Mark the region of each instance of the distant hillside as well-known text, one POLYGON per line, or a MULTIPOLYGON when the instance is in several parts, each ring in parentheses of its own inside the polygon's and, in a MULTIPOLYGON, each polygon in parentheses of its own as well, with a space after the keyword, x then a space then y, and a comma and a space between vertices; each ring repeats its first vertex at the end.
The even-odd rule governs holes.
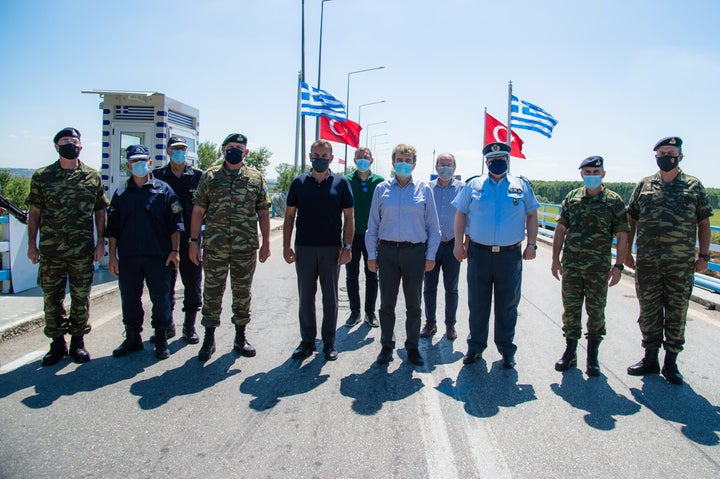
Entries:
POLYGON ((0 168, 9 170, 10 174, 14 176, 26 177, 30 178, 32 175, 36 170, 35 169, 19 168, 0 168))

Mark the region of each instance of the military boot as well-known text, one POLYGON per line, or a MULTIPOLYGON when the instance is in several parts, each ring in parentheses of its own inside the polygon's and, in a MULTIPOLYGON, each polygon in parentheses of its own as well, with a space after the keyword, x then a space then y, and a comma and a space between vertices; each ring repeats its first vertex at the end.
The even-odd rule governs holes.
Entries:
POLYGON ((668 382, 674 384, 679 385, 683 384, 683 376, 679 371, 676 362, 678 353, 666 351, 664 362, 661 372, 668 382))
POLYGON ((233 347, 236 352, 243 356, 248 357, 254 357, 256 354, 256 349, 247 341, 246 336, 246 325, 235 325, 236 334, 233 347))
POLYGON ((191 344, 195 344, 199 343, 199 338, 195 329, 195 324, 196 318, 198 311, 186 311, 182 331, 182 337, 187 343, 191 344))
MULTIPOLYGON (((174 322, 171 321, 170 325, 167 327, 166 336, 166 340, 170 339, 176 336, 176 328, 174 322)), ((154 334, 149 338, 149 342, 154 344, 156 340, 156 336, 154 334)))
POLYGON ((142 339, 138 330, 126 326, 125 339, 118 348, 114 349, 112 355, 115 357, 122 357, 143 349, 142 339))
POLYGON ((158 359, 165 359, 169 358, 170 354, 167 341, 167 328, 155 328, 155 354, 158 359))
POLYGON ((576 365, 577 361, 577 356, 576 351, 578 340, 576 339, 571 339, 567 338, 566 341, 566 349, 562 356, 555 364, 555 371, 564 371, 568 370, 572 366, 576 365))
POLYGON ((588 339, 587 359, 587 363, 586 374, 589 376, 600 376, 600 369, 598 357, 599 350, 600 340, 596 339, 588 339))
POLYGON ((53 365, 57 363, 68 354, 68 350, 64 336, 60 336, 52 339, 49 351, 42 359, 42 366, 49 366, 53 365))
POLYGON ((69 351, 69 355, 73 358, 75 362, 80 363, 85 363, 91 360, 89 353, 85 348, 84 342, 84 338, 81 334, 80 336, 72 336, 71 339, 69 351))
POLYGON ((198 354, 198 359, 201 361, 205 361, 209 360, 212 355, 216 350, 214 334, 215 328, 206 327, 205 331, 204 340, 198 354))
POLYGON ((627 373, 630 375, 638 376, 650 374, 656 374, 660 372, 660 368, 658 360, 658 349, 646 349, 644 358, 639 361, 638 363, 634 364, 627 368, 627 373))

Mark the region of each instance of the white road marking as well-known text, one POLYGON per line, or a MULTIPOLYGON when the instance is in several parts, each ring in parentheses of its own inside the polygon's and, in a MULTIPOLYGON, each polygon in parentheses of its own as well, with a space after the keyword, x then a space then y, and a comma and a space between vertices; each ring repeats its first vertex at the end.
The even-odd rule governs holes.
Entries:
POLYGON ((46 351, 39 350, 41 351, 34 351, 23 356, 1 367, 0 368, 0 373, 4 373, 12 371, 27 364, 44 355, 46 351))
POLYGON ((449 438, 448 433, 440 404, 439 397, 434 380, 431 374, 424 374, 420 376, 425 386, 422 389, 422 404, 424 411, 420 416, 420 424, 428 470, 428 477, 438 478, 443 477, 458 477, 455 465, 455 459, 449 438))

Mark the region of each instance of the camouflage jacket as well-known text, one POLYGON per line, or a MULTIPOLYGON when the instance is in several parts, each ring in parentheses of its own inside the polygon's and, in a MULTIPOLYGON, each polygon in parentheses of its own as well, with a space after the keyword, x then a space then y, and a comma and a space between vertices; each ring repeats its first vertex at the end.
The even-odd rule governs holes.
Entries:
POLYGON ((39 236, 39 250, 41 255, 52 256, 81 256, 92 255, 94 250, 94 228, 93 215, 95 211, 104 209, 109 205, 100 174, 80 161, 78 168, 66 171, 57 161, 33 173, 27 205, 40 209, 39 236))
POLYGON ((628 215, 637 221, 637 257, 639 261, 665 261, 690 262, 694 261, 698 221, 699 222, 713 215, 713 211, 702 183, 696 178, 686 174, 680 170, 675 179, 668 183, 664 182, 659 173, 642 179, 635 188, 628 206, 628 215))
POLYGON ((238 170, 232 172, 223 165, 213 166, 205 171, 195 192, 193 203, 205 209, 205 222, 206 228, 203 234, 203 249, 209 251, 245 251, 259 248, 257 225, 257 211, 270 209, 271 203, 267 195, 267 184, 260 172, 244 165, 238 170))
POLYGON ((597 195, 588 195, 585 187, 578 188, 568 193, 561 205, 562 209, 556 221, 567 228, 563 250, 562 263, 564 267, 573 267, 587 270, 606 271, 610 268, 612 242, 617 233, 629 231, 626 208, 621 196, 603 186, 601 190, 597 195))

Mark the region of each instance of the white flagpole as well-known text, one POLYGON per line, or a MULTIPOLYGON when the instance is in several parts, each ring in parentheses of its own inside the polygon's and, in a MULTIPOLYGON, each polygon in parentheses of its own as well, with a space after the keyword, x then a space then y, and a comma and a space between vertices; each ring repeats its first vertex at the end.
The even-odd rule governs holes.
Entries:
POLYGON ((512 99, 512 81, 509 81, 508 86, 508 104, 507 127, 508 133, 507 138, 507 142, 508 146, 511 146, 512 137, 511 126, 512 99))
POLYGON ((294 167, 294 171, 297 175, 298 172, 299 156, 299 150, 300 146, 299 144, 301 117, 301 87, 300 85, 302 72, 298 71, 297 92, 297 98, 296 117, 295 148, 294 167))
MULTIPOLYGON (((483 150, 487 143, 486 131, 487 125, 486 126, 487 114, 487 107, 484 107, 483 124, 483 136, 482 148, 483 150)), ((484 174, 485 161, 481 161, 481 175, 484 174)))

